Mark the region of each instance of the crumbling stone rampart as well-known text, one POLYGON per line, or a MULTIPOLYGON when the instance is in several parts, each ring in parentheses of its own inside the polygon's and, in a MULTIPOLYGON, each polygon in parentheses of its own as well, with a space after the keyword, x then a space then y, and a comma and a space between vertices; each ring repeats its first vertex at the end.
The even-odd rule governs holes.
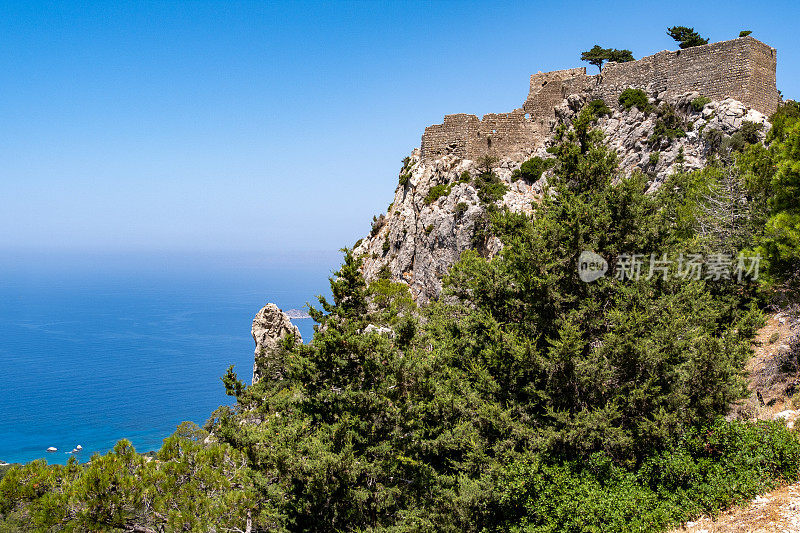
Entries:
POLYGON ((776 86, 776 50, 749 36, 677 51, 664 51, 632 62, 607 64, 600 74, 588 76, 584 67, 535 74, 531 76, 528 96, 521 108, 508 113, 486 115, 481 119, 474 115, 460 114, 445 116, 443 123, 427 127, 422 137, 421 154, 423 161, 432 161, 448 154, 474 160, 488 154, 521 159, 540 146, 549 135, 556 123, 555 108, 569 94, 582 94, 592 98, 602 98, 609 105, 615 105, 620 93, 627 88, 639 88, 661 97, 695 91, 715 100, 736 99, 751 108, 768 115, 774 112, 781 101, 776 86))

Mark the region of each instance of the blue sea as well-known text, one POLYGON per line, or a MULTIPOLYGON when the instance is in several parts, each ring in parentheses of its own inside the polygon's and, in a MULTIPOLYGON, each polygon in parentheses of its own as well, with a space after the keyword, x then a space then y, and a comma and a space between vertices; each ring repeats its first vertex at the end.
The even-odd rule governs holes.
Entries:
MULTIPOLYGON (((250 332, 253 315, 270 301, 285 310, 316 303, 316 294, 329 295, 328 277, 341 261, 338 253, 302 253, 277 255, 211 254, 3 252, 0 261, 0 462, 25 462, 44 457, 51 463, 65 463, 74 447, 83 445, 77 459, 87 461, 94 452, 106 453, 119 439, 128 438, 140 452, 158 449, 179 423, 188 419, 201 425, 216 407, 232 403, 219 379, 231 363, 244 381, 251 380, 254 344, 250 332), (45 452, 52 445, 58 452, 45 452)), ((295 320, 306 343, 314 332, 312 319, 295 320)))

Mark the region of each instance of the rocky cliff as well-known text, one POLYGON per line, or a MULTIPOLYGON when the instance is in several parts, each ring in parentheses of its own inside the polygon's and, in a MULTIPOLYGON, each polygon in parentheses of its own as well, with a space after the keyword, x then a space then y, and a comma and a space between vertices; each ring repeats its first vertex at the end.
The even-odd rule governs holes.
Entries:
MULTIPOLYGON (((430 161, 423 159, 418 148, 404 162, 392 203, 386 213, 374 219, 371 233, 355 245, 355 253, 363 258, 363 271, 368 280, 384 275, 408 284, 415 298, 421 303, 439 296, 444 275, 465 249, 477 248, 489 257, 501 249, 499 240, 485 234, 487 202, 482 202, 473 178, 479 174, 479 162, 449 154, 430 161)), ((622 176, 642 171, 650 176, 651 189, 655 190, 669 174, 681 168, 688 171, 701 168, 724 142, 740 131, 762 139, 769 124, 764 115, 735 100, 711 101, 698 100, 701 95, 695 91, 675 96, 649 95, 649 112, 633 107, 626 109, 615 102, 606 102, 611 109, 610 115, 601 117, 596 126, 605 134, 605 142, 618 153, 622 176)), ((550 135, 544 144, 511 155, 498 152, 493 171, 509 189, 495 204, 515 211, 530 212, 533 202, 538 202, 547 173, 538 182, 512 181, 512 172, 531 156, 549 157, 546 148, 553 143, 552 133, 558 125, 569 123, 590 98, 586 93, 566 96, 555 108, 556 119, 550 124, 550 135)))

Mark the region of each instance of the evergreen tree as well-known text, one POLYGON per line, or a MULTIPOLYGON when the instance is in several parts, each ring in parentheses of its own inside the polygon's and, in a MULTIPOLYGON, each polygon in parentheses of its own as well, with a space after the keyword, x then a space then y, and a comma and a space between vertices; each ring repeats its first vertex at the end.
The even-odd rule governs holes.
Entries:
POLYGON ((581 54, 581 60, 586 61, 593 65, 598 67, 598 70, 602 70, 602 66, 605 61, 624 62, 633 61, 634 59, 631 50, 623 50, 608 48, 603 48, 598 45, 594 45, 589 51, 586 51, 581 54))
POLYGON ((707 44, 709 40, 703 37, 692 28, 681 26, 674 26, 667 29, 667 34, 677 42, 678 42, 681 49, 684 49, 701 45, 707 44))

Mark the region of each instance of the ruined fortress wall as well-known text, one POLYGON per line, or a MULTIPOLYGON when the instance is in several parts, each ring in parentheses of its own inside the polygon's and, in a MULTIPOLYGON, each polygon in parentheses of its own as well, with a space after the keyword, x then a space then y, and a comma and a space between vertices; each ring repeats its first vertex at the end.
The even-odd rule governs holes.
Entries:
POLYGON ((502 154, 513 158, 525 157, 541 136, 541 130, 535 122, 525 116, 525 112, 521 109, 516 109, 510 113, 496 114, 486 114, 480 122, 477 135, 471 146, 471 154, 473 159, 489 154, 502 154))
POLYGON ((776 86, 776 76, 777 54, 775 49, 747 36, 746 39, 753 42, 750 54, 751 71, 744 103, 765 114, 770 115, 775 112, 782 100, 776 86))
POLYGON ((477 135, 479 121, 476 115, 461 114, 445 115, 443 124, 430 126, 426 128, 422 138, 421 153, 426 160, 434 160, 448 154, 452 154, 460 158, 470 158, 471 144, 477 135))
POLYGON ((638 88, 664 96, 696 91, 717 101, 731 97, 764 114, 773 113, 780 102, 776 86, 776 50, 750 36, 676 51, 664 51, 632 62, 608 64, 599 75, 587 76, 585 67, 534 74, 531 78, 528 96, 522 108, 503 114, 487 114, 481 121, 474 115, 459 114, 446 116, 442 124, 428 127, 422 137, 421 153, 423 160, 432 161, 448 154, 473 160, 487 154, 518 158, 526 156, 543 143, 555 123, 555 109, 569 94, 582 94, 592 98, 602 98, 611 106, 616 104, 620 93, 628 87, 638 88))
POLYGON ((750 36, 677 51, 664 51, 632 62, 608 64, 597 77, 597 83, 592 95, 603 99, 610 104, 615 104, 620 93, 628 87, 640 88, 661 95, 676 95, 691 91, 696 91, 715 100, 721 100, 731 97, 765 114, 774 112, 779 102, 775 79, 775 50, 750 36))
POLYGON ((554 108, 561 103, 566 96, 578 92, 583 92, 591 88, 591 78, 587 76, 585 67, 575 68, 531 75, 529 93, 523 108, 534 120, 545 121, 550 118, 554 118, 554 108))
POLYGON ((542 136, 543 129, 526 116, 521 108, 510 113, 486 114, 481 121, 474 115, 461 114, 447 115, 441 125, 428 126, 422 138, 421 152, 424 159, 431 161, 452 153, 459 158, 476 159, 484 155, 500 153, 508 157, 525 157, 542 136))

